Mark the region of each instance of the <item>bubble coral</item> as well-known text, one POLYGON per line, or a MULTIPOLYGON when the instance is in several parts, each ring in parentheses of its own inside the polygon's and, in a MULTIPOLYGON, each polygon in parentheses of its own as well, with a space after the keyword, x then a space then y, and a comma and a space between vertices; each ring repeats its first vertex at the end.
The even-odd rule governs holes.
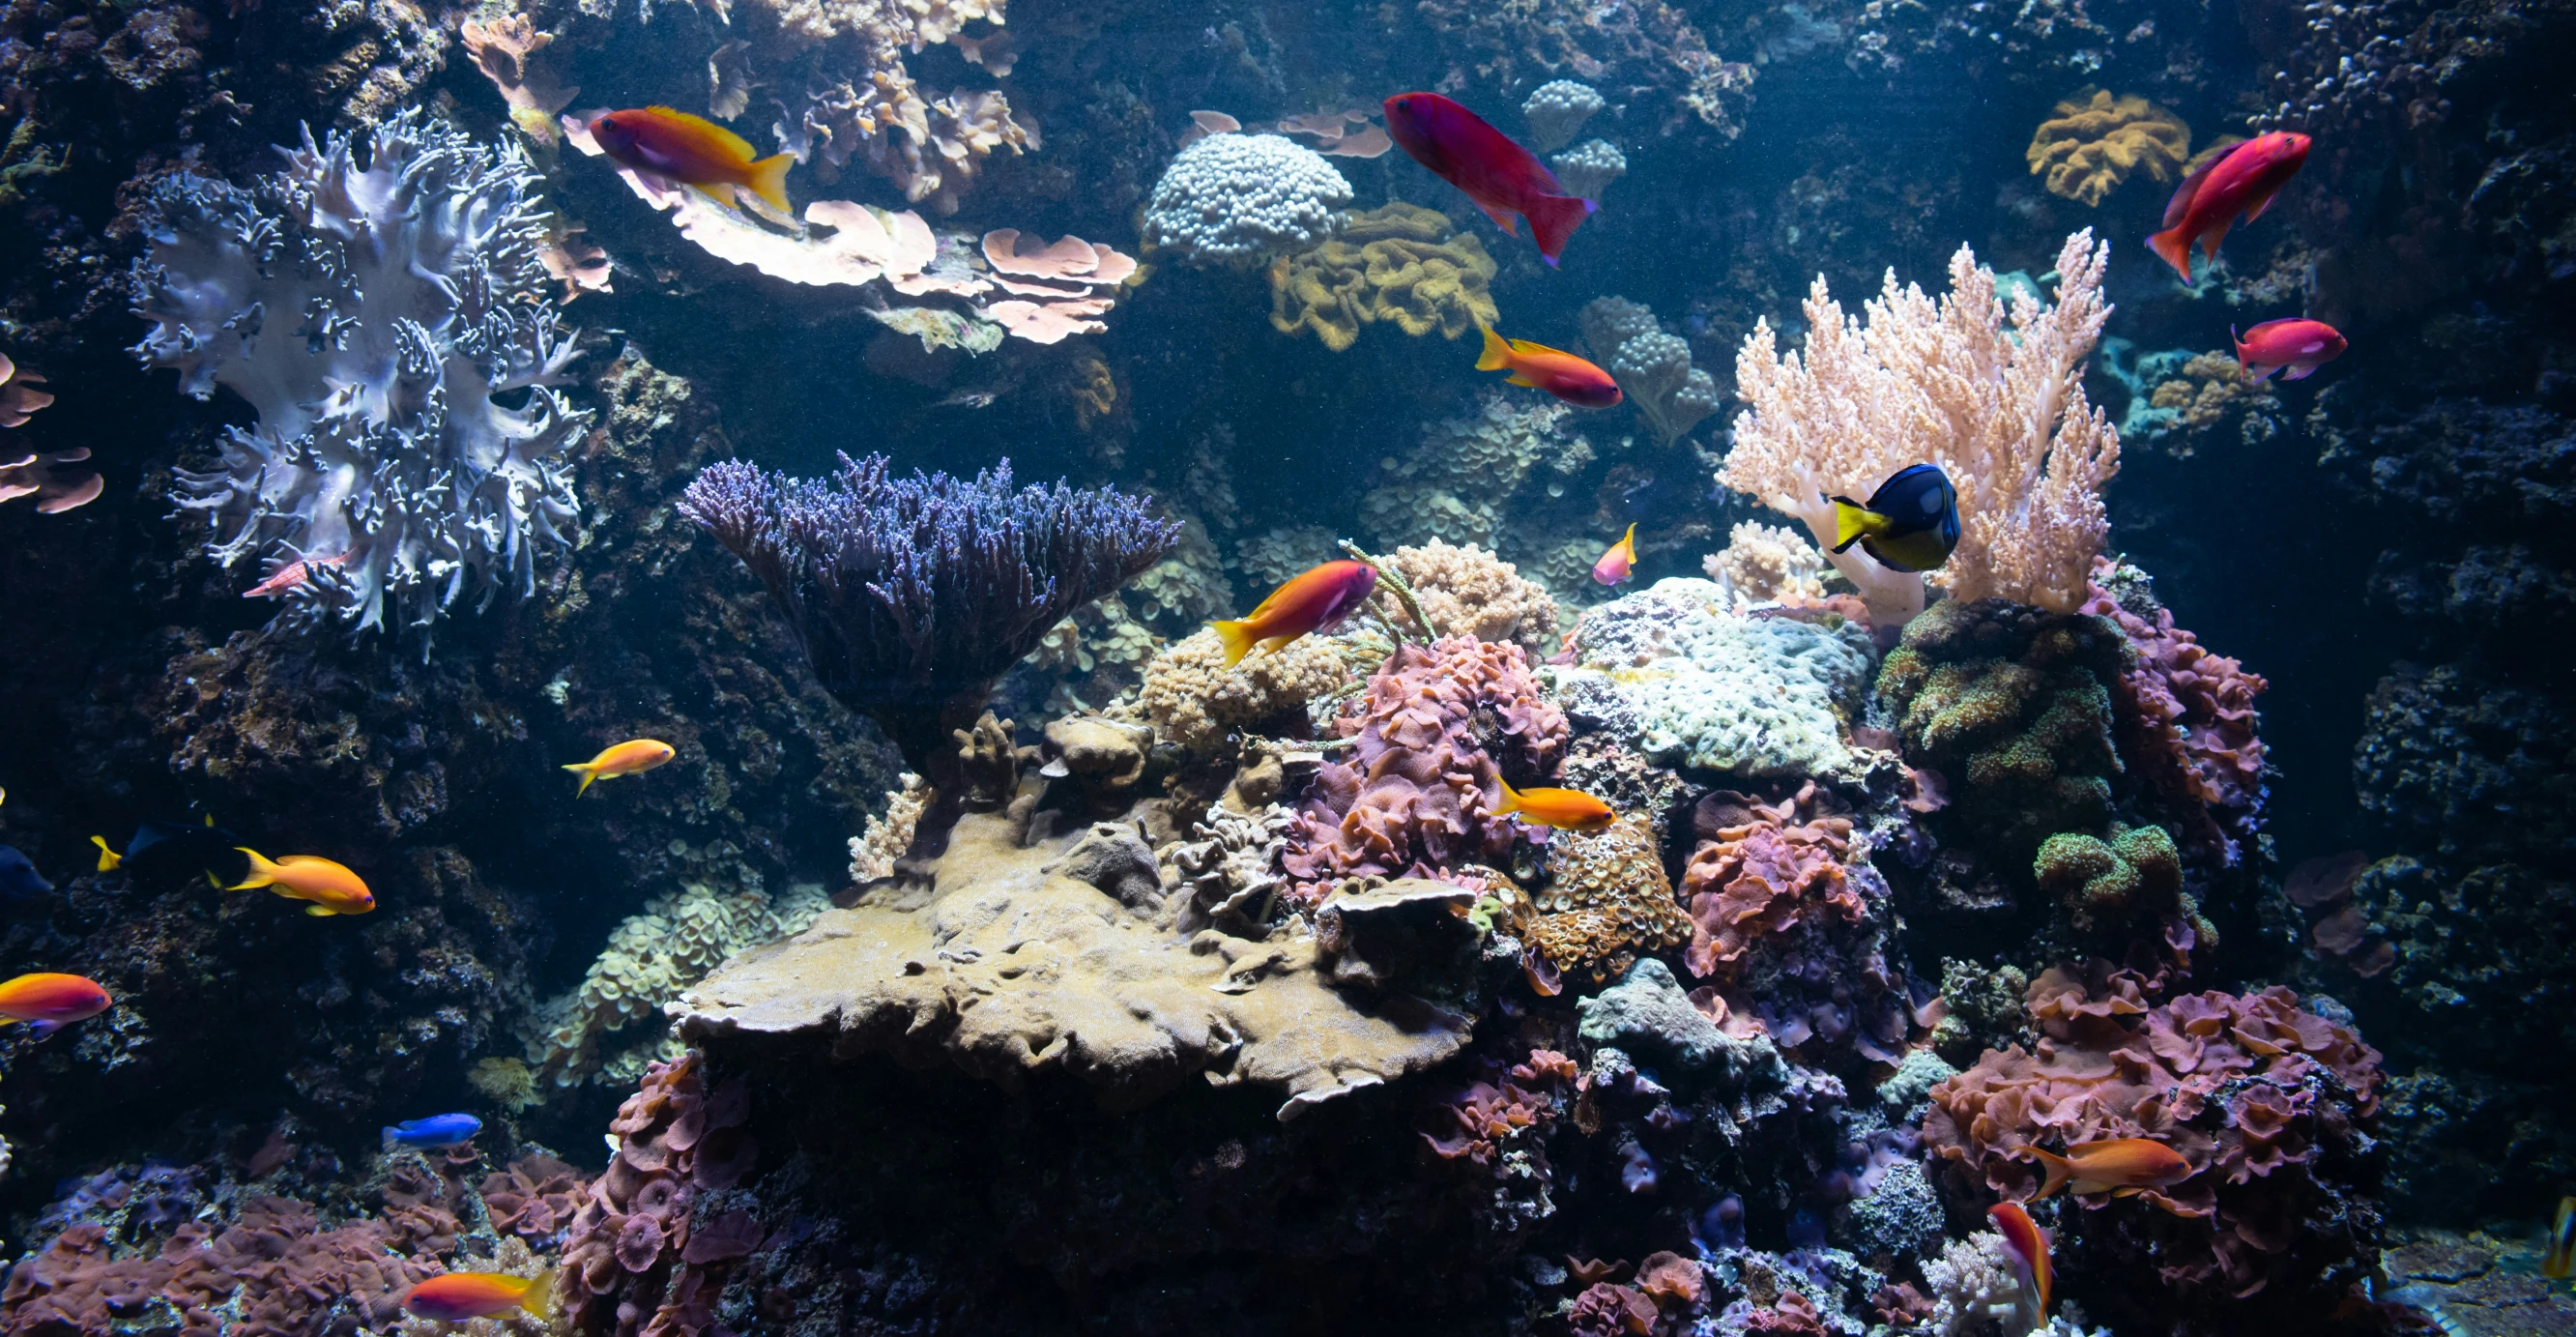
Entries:
POLYGON ((1530 130, 1530 148, 1539 153, 1552 152, 1570 143, 1588 119, 1607 105, 1601 94, 1591 86, 1574 80, 1558 79, 1540 85, 1523 101, 1522 110, 1530 130))
POLYGON ((2189 157, 2190 129, 2174 112, 2136 96, 2114 97, 2108 90, 2088 89, 2056 104, 2053 116, 2039 124, 2025 153, 2031 174, 2045 173, 2045 184, 2050 193, 2096 207, 2113 188, 2141 170, 2160 183, 2175 179, 2189 157))
POLYGON ((1544 587, 1520 577, 1516 566, 1473 544, 1454 546, 1435 536, 1419 546, 1403 545, 1376 557, 1380 565, 1403 578, 1435 633, 1517 643, 1535 655, 1553 649, 1561 610, 1544 587))
POLYGON ((1150 246, 1195 264, 1244 265, 1309 249, 1340 233, 1345 217, 1336 211, 1351 200, 1351 185, 1324 157, 1279 135, 1211 134, 1184 147, 1158 179, 1146 206, 1144 228, 1150 246))
POLYGON ((1675 949, 1691 938, 1691 920, 1681 910, 1662 864, 1652 822, 1645 815, 1630 813, 1598 833, 1560 832, 1551 838, 1547 852, 1548 885, 1534 897, 1540 914, 1529 930, 1531 941, 1561 973, 1583 972, 1595 985, 1624 974, 1640 955, 1675 949))
POLYGON ((1340 736, 1357 740, 1346 760, 1325 764, 1313 783, 1282 861, 1301 900, 1319 900, 1341 879, 1357 876, 1436 878, 1464 863, 1495 863, 1506 858, 1515 839, 1516 824, 1494 817, 1505 768, 1531 785, 1552 773, 1570 736, 1565 717, 1547 700, 1528 670, 1527 656, 1518 645, 1449 638, 1428 647, 1409 644, 1396 653, 1334 724, 1340 736))
POLYGON ((1616 297, 1599 297, 1586 304, 1578 314, 1586 345, 1618 382, 1628 401, 1645 417, 1660 441, 1669 445, 1717 410, 1719 400, 1711 377, 1693 365, 1688 342, 1664 331, 1647 306, 1616 297))
POLYGON ((1160 738, 1201 754, 1217 750, 1230 732, 1275 720, 1344 685, 1353 670, 1344 647, 1332 637, 1306 636, 1274 653, 1257 654, 1230 668, 1224 662, 1224 648, 1213 631, 1203 630, 1163 648, 1146 663, 1140 699, 1160 738))
POLYGON ((2373 1174, 2355 1153, 2378 1109, 2379 1056, 2350 1029, 2301 1009, 2296 994, 2279 986, 2239 997, 2211 990, 2149 1008, 2145 981, 2131 972, 2053 967, 2032 984, 2028 1002, 2042 1036, 2035 1049, 1988 1050, 1971 1069, 1936 1086, 1922 1127, 1926 1144, 1955 1177, 2007 1197, 2027 1197, 2041 1182, 2032 1147, 2054 1150, 2089 1140, 2140 1136, 2162 1142, 2191 1164, 2191 1176, 2168 1188, 2140 1190, 2130 1204, 2092 1202, 2071 1228, 2087 1248, 2117 1255, 2132 1237, 2155 1240, 2154 1261, 2167 1286, 2205 1302, 2250 1296, 2276 1281, 2303 1290, 2349 1284, 2375 1253, 2375 1211, 2354 1200, 2374 1185, 2344 1177, 2373 1174))
POLYGON ((1332 351, 1347 350, 1368 324, 1387 321, 1416 338, 1436 331, 1449 340, 1499 319, 1489 288, 1498 267, 1473 233, 1455 233, 1446 214, 1398 202, 1371 211, 1344 215, 1338 235, 1314 247, 1273 260, 1268 271, 1273 300, 1271 324, 1285 335, 1311 331, 1332 351))

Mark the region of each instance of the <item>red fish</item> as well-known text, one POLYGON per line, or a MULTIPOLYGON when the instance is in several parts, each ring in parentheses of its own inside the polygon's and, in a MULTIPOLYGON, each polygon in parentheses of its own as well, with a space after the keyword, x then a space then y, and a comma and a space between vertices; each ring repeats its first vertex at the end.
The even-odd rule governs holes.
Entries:
POLYGON ((459 1272, 433 1277, 416 1284, 401 1302, 406 1311, 418 1317, 454 1322, 502 1315, 517 1308, 544 1322, 554 1318, 557 1272, 549 1269, 532 1278, 496 1273, 459 1272))
POLYGON ((1538 388, 1564 401, 1585 408, 1608 408, 1621 402, 1622 394, 1614 378, 1595 364, 1572 354, 1524 340, 1508 340, 1489 328, 1483 331, 1484 343, 1477 370, 1510 369, 1507 383, 1538 388))
POLYGON ((2349 347, 2346 338, 2324 322, 2306 319, 2286 319, 2261 323, 2240 335, 2230 326, 2240 365, 2257 383, 2286 368, 2285 380, 2303 379, 2325 363, 2341 355, 2349 347))
POLYGON ((2176 270, 2185 283, 2191 282, 2190 250, 2197 243, 2205 258, 2214 259, 2224 236, 2241 213, 2248 223, 2260 217, 2286 182, 2299 171, 2308 154, 2312 139, 2305 134, 2275 131, 2230 147, 2185 178, 2169 201, 2163 220, 2164 230, 2149 237, 2147 245, 2176 270))
POLYGON ((587 129, 604 153, 622 166, 691 186, 727 205, 733 202, 731 187, 748 189, 773 208, 785 213, 792 208, 784 187, 785 174, 796 160, 786 153, 758 159, 751 145, 725 128, 699 117, 658 106, 607 112, 590 121, 587 129))
POLYGON ((1599 207, 1594 201, 1568 196, 1552 173, 1527 150, 1454 100, 1435 93, 1416 91, 1390 96, 1383 105, 1387 132, 1412 158, 1468 195, 1508 235, 1515 231, 1514 214, 1527 218, 1541 255, 1553 267, 1576 227, 1599 207))
POLYGON ((1321 564, 1281 585, 1246 618, 1212 623, 1223 645, 1229 667, 1240 662, 1257 643, 1273 653, 1307 633, 1333 630, 1372 593, 1377 576, 1375 568, 1363 562, 1344 560, 1321 564))
POLYGON ((1596 582, 1606 586, 1614 586, 1629 578, 1636 558, 1634 542, 1634 526, 1633 522, 1620 541, 1609 548, 1596 563, 1591 573, 1596 582))
POLYGON ((2033 1329, 2044 1324, 2051 1297, 2052 1279, 2048 1239, 2018 1203, 2007 1201, 1990 1208, 1989 1213, 2003 1239, 2006 1253, 2012 1258, 2027 1300, 2035 1299, 2037 1309, 2029 1315, 2033 1329))
POLYGON ((72 1022, 95 1016, 112 1007, 112 999, 105 989, 83 976, 57 973, 38 973, 19 976, 0 984, 0 1026, 22 1022, 39 1038, 72 1022))

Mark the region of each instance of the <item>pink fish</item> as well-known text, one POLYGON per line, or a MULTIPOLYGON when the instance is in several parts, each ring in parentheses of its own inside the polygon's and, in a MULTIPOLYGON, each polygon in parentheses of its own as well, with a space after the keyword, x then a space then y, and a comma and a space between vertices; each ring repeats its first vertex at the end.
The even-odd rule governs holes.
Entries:
POLYGON ((344 552, 328 556, 300 558, 280 566, 267 577, 243 594, 244 598, 281 596, 288 590, 306 584, 315 566, 337 566, 345 563, 349 555, 344 552))
POLYGON ((1575 228, 1599 207, 1594 201, 1568 196, 1556 178, 1534 155, 1459 103, 1436 93, 1416 91, 1387 97, 1383 110, 1388 134, 1414 159, 1467 194, 1507 235, 1515 232, 1514 214, 1527 218, 1542 257, 1553 267, 1575 228))
POLYGON ((1610 547, 1596 563, 1592 570, 1592 579, 1605 586, 1614 586, 1629 578, 1636 558, 1634 539, 1635 524, 1630 524, 1621 540, 1610 547))
POLYGON ((2298 172, 2309 152, 2311 137, 2293 132, 2271 132, 2228 148, 2183 180, 2170 200, 2163 218, 2164 230, 2147 239, 2150 249, 2172 266, 2185 283, 2191 282, 2191 248, 2197 243, 2205 258, 2214 259, 2223 238, 2241 213, 2248 223, 2260 217, 2286 182, 2298 172))
POLYGON ((1989 1214, 2003 1240, 2005 1251, 2012 1261, 2022 1282, 2024 1306, 2035 1306, 2027 1315, 2034 1329, 2044 1325, 2051 1298, 2052 1272, 2048 1237, 2032 1220, 2020 1203, 2005 1201, 1989 1209, 1989 1214))
POLYGON ((2230 327, 2241 366, 2257 383, 2286 368, 2285 380, 2303 379, 2325 363, 2341 355, 2349 346, 2343 335, 2323 322, 2303 318, 2276 320, 2259 324, 2239 335, 2230 327))

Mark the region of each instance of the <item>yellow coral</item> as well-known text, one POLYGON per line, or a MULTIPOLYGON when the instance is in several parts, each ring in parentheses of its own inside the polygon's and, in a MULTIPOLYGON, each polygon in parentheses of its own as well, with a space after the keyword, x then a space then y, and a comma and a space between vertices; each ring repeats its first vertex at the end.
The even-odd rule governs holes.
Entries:
POLYGON ((1436 211, 1396 203, 1350 216, 1341 236, 1306 252, 1274 261, 1269 272, 1274 304, 1271 321, 1284 335, 1310 330, 1332 351, 1348 349, 1366 324, 1389 320, 1414 337, 1437 331, 1450 340, 1499 318, 1488 288, 1497 266, 1473 234, 1451 235, 1450 219, 1436 211))
POLYGON ((1638 956, 1677 947, 1691 939, 1691 921, 1676 900, 1661 861, 1651 822, 1631 813, 1599 833, 1558 832, 1550 841, 1548 860, 1552 881, 1535 900, 1542 913, 1530 929, 1531 939, 1552 964, 1562 971, 1584 970, 1595 984, 1622 975, 1638 956))
POLYGON ((2135 96, 2116 98, 2107 90, 2089 89, 2055 105, 2055 116, 2039 125, 2025 155, 2032 174, 2046 173, 2046 187, 2051 193, 2095 206, 2127 177, 2142 169, 2159 182, 2172 180, 2189 157, 2190 129, 2174 112, 2135 96))

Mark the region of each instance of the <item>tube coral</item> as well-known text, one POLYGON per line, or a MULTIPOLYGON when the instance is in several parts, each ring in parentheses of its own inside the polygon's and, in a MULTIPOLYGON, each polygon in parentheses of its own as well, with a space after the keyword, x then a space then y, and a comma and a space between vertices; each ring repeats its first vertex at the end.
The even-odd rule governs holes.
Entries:
MULTIPOLYGON (((1718 482, 1805 522, 1821 548, 1834 543, 1832 494, 1864 497, 1911 463, 1937 462, 1956 484, 1962 537, 1946 565, 1927 577, 1957 599, 2000 597, 2063 613, 2079 607, 2108 526, 2098 489, 2118 471, 2119 435, 2081 388, 2080 368, 2110 311, 2099 291, 2110 247, 2094 245, 2090 229, 2069 237, 2058 259, 2055 303, 2018 293, 2007 311, 1992 273, 1963 245, 1950 261, 1951 292, 1937 301, 1888 273, 1881 296, 1864 304, 1864 320, 1847 317, 1820 275, 1803 307, 1808 333, 1803 353, 1780 355, 1768 320, 1759 321, 1738 354, 1738 393, 1752 409, 1740 418, 1718 482)), ((1900 625, 1922 609, 1922 578, 1883 567, 1855 548, 1830 559, 1858 588, 1881 624, 1900 625)))
POLYGON ((360 136, 341 134, 285 152, 287 167, 252 190, 183 173, 164 180, 152 200, 151 251, 134 269, 138 314, 156 325, 134 349, 145 365, 176 368, 183 391, 201 400, 229 387, 257 410, 256 426, 229 429, 215 468, 177 471, 176 503, 209 522, 208 553, 227 568, 247 557, 270 556, 295 620, 352 622, 361 633, 390 617, 426 630, 469 584, 533 593, 537 550, 568 544, 577 506, 563 457, 584 421, 553 393, 576 352, 548 294, 545 215, 528 158, 514 146, 491 149, 415 109, 378 124, 360 136))

